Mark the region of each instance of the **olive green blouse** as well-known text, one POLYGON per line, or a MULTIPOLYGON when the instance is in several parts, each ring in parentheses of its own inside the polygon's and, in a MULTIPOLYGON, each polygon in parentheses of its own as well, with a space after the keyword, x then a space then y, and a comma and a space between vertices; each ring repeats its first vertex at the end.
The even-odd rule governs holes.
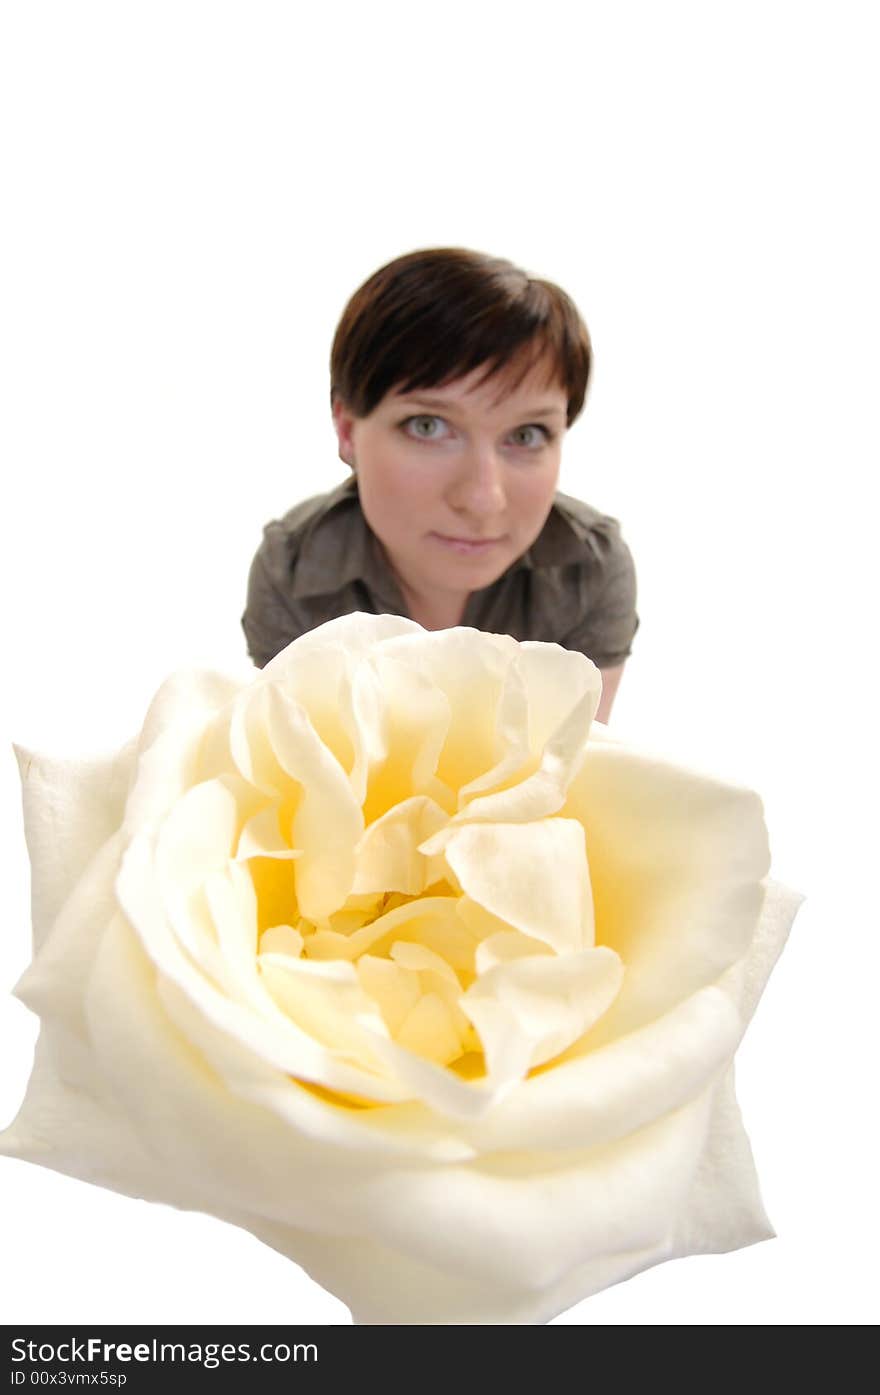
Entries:
MULTIPOLYGON (((637 627, 635 567, 617 521, 574 498, 558 493, 544 527, 534 544, 489 587, 470 594, 461 624, 487 632, 506 633, 517 639, 550 641, 586 654, 603 670, 621 664, 629 655, 637 627)), ((246 608, 242 620, 250 656, 260 668, 294 639, 329 620, 355 611, 408 615, 406 604, 379 544, 361 511, 355 476, 330 493, 307 499, 267 526, 250 570, 246 608)))

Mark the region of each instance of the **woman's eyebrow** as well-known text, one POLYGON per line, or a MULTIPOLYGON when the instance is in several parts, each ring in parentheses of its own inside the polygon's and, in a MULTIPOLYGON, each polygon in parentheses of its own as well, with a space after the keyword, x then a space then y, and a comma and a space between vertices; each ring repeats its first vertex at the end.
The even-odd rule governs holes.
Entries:
POLYGON ((413 404, 428 407, 432 409, 445 411, 454 410, 456 404, 445 398, 414 392, 416 393, 396 395, 399 402, 413 404))
POLYGON ((545 406, 528 409, 523 415, 531 418, 560 416, 564 418, 566 415, 566 408, 554 405, 545 406))
MULTIPOLYGON (((400 403, 407 403, 427 407, 433 410, 454 411, 461 404, 456 401, 421 393, 402 394, 399 398, 400 403)), ((519 414, 523 420, 542 417, 565 416, 565 408, 552 404, 527 408, 519 414)))

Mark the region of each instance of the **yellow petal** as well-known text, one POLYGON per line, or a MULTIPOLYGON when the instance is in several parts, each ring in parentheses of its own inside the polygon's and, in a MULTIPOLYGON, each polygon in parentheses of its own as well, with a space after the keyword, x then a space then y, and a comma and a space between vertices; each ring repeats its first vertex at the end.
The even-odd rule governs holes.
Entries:
POLYGON ((590 741, 582 771, 572 785, 564 812, 583 823, 589 850, 597 942, 614 947, 628 967, 626 981, 617 1002, 602 1023, 593 1045, 628 1032, 666 1011, 712 981, 746 953, 761 913, 769 854, 761 801, 757 795, 629 748, 590 741))
POLYGON ((434 801, 423 796, 405 799, 367 827, 355 850, 356 865, 352 890, 355 895, 395 891, 414 896, 419 895, 436 879, 440 869, 438 859, 430 859, 418 851, 419 845, 448 822, 448 816, 434 801))
MULTIPOLYGON (((513 1042, 526 1041, 531 1045, 527 1055, 529 1069, 553 1059, 583 1036, 605 1012, 618 994, 625 970, 617 955, 602 947, 566 956, 544 955, 515 958, 498 964, 479 977, 461 999, 460 1008, 473 1023, 482 1037, 490 1077, 511 1078, 505 1057, 513 1042), (482 1005, 487 1000, 492 1003, 491 1017, 487 1017, 482 1005), (503 1035, 498 1034, 503 1023, 503 1035)), ((522 1054, 517 1047, 516 1060, 521 1062, 522 1054)))
POLYGON ((236 850, 236 860, 244 861, 252 857, 270 857, 290 859, 301 855, 299 851, 291 848, 290 844, 283 836, 279 819, 279 807, 276 802, 261 809, 246 821, 241 832, 236 850))
POLYGON ((446 849, 446 857, 466 894, 511 927, 545 943, 561 953, 578 950, 593 943, 592 908, 583 829, 578 822, 568 819, 547 819, 529 825, 475 824, 457 828, 446 849))
POLYGON ((259 946, 259 954, 281 954, 296 958, 300 957, 303 946, 303 936, 288 925, 276 925, 264 931, 260 937, 259 946))
POLYGON ((371 1049, 370 1034, 387 1035, 387 1030, 374 1003, 361 988, 353 965, 345 961, 324 962, 290 958, 287 954, 261 953, 258 960, 262 978, 275 1002, 293 1022, 315 1040, 339 1055, 371 1069, 376 1069, 376 1061, 371 1049))
POLYGON ((358 978, 364 990, 376 1003, 391 1034, 396 1037, 407 1016, 419 1000, 421 992, 417 975, 391 960, 366 954, 359 959, 357 965, 358 978))
POLYGON ((400 1045, 429 1060, 444 1066, 462 1053, 462 1040, 455 1028, 452 1016, 446 1004, 437 994, 423 994, 406 1016, 397 1033, 397 1039, 400 1045))
POLYGON ((293 844, 302 854, 295 864, 296 893, 301 913, 313 921, 321 920, 339 907, 350 892, 354 869, 354 847, 363 830, 363 820, 342 767, 318 738, 305 712, 276 687, 269 690, 268 726, 273 750, 286 774, 302 786, 302 794, 293 823, 293 844))

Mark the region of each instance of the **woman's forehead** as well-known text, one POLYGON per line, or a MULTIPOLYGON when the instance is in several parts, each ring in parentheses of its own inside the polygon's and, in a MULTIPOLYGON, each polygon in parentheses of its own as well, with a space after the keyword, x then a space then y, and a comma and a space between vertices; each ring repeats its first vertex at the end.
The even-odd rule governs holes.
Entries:
POLYGON ((438 408, 459 405, 490 411, 506 407, 514 408, 527 402, 536 409, 540 408, 565 414, 567 405, 567 393, 556 372, 555 366, 545 356, 526 365, 509 363, 493 373, 491 365, 483 364, 464 376, 439 384, 409 389, 399 386, 387 395, 399 401, 416 401, 427 407, 438 408))

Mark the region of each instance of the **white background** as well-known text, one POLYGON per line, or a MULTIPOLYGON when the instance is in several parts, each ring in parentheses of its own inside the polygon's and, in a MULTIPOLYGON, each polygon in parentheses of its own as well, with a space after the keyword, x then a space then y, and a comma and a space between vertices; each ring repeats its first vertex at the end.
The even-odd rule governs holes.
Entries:
MULTIPOLYGON (((264 521, 343 477, 328 419, 327 355, 347 295, 380 263, 419 246, 462 244, 506 256, 568 288, 591 325, 597 364, 587 412, 567 440, 562 487, 620 518, 639 567, 641 629, 613 714, 617 731, 762 792, 778 877, 809 897, 739 1056, 739 1094, 778 1240, 733 1255, 676 1261, 584 1302, 561 1323, 838 1323, 875 1321, 876 1182, 877 838, 875 481, 878 467, 877 62, 871 3, 572 3, 290 4, 24 0, 4 5, 0 38, 2 169, 3 586, 7 659, 0 698, 3 902, 0 990, 9 991, 29 959, 27 868, 11 740, 60 755, 117 746, 138 728, 150 696, 168 671, 193 662, 247 673, 239 624, 247 569, 264 521)), ((347 1309, 249 1236, 209 1219, 121 1198, 25 1164, 2 1160, 0 1311, 4 1322, 347 1322, 347 1309)), ((17 1001, 5 997, 0 1016, 0 1124, 11 1120, 24 1091, 37 1024, 17 1001)))

